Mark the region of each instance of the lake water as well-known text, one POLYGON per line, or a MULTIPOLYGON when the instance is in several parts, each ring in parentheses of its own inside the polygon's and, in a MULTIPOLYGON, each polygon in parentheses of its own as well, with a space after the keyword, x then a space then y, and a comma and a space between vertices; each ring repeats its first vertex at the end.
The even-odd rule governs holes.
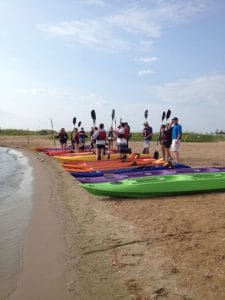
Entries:
POLYGON ((15 288, 19 272, 22 266, 22 251, 24 235, 25 230, 29 222, 31 214, 32 204, 31 198, 32 192, 32 169, 29 165, 27 158, 21 153, 12 149, 0 147, 0 299, 6 299, 9 294, 15 288))

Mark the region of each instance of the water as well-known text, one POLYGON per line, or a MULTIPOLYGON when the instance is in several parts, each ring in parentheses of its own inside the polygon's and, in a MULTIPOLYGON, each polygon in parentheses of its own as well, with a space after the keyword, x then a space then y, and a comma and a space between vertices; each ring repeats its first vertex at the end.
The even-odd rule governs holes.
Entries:
POLYGON ((27 225, 28 225, 31 213, 32 204, 31 200, 32 188, 32 168, 29 166, 27 158, 23 156, 20 152, 7 148, 0 147, 0 299, 6 299, 9 294, 15 287, 18 274, 21 269, 22 251, 24 232, 27 225))

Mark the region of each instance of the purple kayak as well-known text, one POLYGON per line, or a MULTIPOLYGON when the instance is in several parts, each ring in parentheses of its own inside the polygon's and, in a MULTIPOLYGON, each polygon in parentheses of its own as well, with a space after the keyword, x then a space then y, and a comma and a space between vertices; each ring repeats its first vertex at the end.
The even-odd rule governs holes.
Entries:
POLYGON ((75 178, 78 180, 83 183, 92 183, 109 182, 113 182, 130 178, 135 178, 140 177, 151 176, 170 175, 186 173, 202 173, 221 172, 225 172, 225 167, 210 167, 206 168, 190 168, 170 169, 163 169, 159 170, 143 171, 133 172, 118 174, 105 174, 104 176, 94 177, 83 177, 75 178))

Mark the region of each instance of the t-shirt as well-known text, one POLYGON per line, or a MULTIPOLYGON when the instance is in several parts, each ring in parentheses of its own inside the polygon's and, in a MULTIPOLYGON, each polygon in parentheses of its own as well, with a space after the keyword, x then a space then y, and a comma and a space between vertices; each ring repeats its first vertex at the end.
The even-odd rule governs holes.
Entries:
POLYGON ((182 133, 182 126, 179 124, 175 124, 172 128, 172 139, 175 140, 173 139, 178 139, 178 135, 180 135, 180 139, 181 139, 182 133))

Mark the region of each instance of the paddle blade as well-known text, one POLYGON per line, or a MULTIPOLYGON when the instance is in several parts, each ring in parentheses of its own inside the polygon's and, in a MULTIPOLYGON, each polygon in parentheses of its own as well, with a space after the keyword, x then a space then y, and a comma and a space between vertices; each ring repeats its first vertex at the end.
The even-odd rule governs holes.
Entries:
POLYGON ((115 109, 112 109, 112 115, 111 113, 112 120, 113 122, 115 115, 115 109))
POLYGON ((73 124, 75 127, 76 121, 76 117, 74 117, 73 120, 73 124))
POLYGON ((163 121, 164 120, 166 115, 165 111, 163 111, 162 116, 162 123, 163 121))
POLYGON ((155 150, 153 156, 154 159, 158 159, 159 157, 159 151, 155 150))
POLYGON ((93 121, 94 125, 96 121, 96 115, 95 110, 92 110, 91 113, 91 117, 93 121))
POLYGON ((171 110, 169 108, 166 114, 166 120, 168 120, 170 118, 171 114, 171 110))
POLYGON ((145 110, 144 115, 144 116, 147 121, 148 115, 148 110, 145 110))
POLYGON ((78 127, 82 126, 81 125, 81 121, 78 122, 78 127))

